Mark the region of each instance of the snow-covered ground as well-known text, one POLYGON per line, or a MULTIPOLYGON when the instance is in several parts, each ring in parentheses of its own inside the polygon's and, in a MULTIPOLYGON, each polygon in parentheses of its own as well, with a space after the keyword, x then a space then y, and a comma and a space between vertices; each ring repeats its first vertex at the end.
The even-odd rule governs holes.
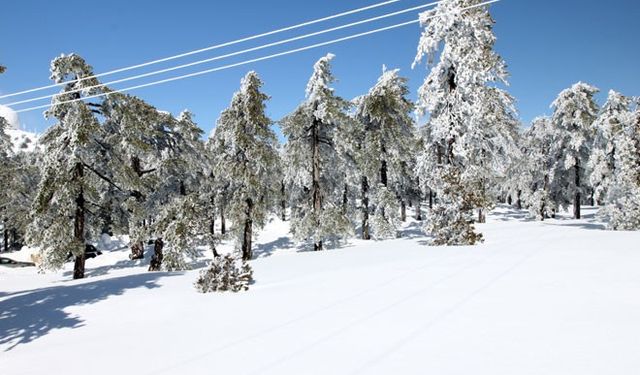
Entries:
POLYGON ((0 374, 336 374, 581 374, 639 374, 640 363, 640 232, 607 232, 594 218, 594 209, 586 209, 586 219, 576 221, 562 218, 543 222, 528 221, 524 213, 501 207, 490 215, 488 223, 479 226, 487 241, 478 247, 428 247, 417 223, 408 223, 400 239, 378 242, 351 241, 344 247, 319 253, 300 252, 287 235, 286 225, 275 219, 258 239, 258 259, 252 261, 256 282, 249 291, 236 294, 198 294, 192 286, 198 270, 182 273, 147 273, 145 264, 132 265, 125 250, 114 250, 87 262, 87 279, 72 282, 69 268, 58 274, 37 275, 34 268, 0 269, 0 374))

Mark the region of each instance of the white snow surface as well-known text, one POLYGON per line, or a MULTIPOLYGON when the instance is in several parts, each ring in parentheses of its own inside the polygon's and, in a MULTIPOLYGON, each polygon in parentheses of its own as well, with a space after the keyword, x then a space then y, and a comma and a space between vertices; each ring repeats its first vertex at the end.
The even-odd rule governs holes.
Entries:
POLYGON ((33 268, 0 268, 0 374, 9 374, 239 374, 563 374, 638 374, 640 361, 640 232, 608 232, 594 217, 594 209, 585 208, 585 220, 558 219, 541 222, 526 220, 526 213, 499 206, 479 228, 487 241, 476 247, 428 247, 417 223, 407 222, 401 239, 378 241, 351 240, 341 248, 314 253, 302 251, 289 239, 287 224, 274 219, 257 239, 257 259, 252 262, 256 281, 249 291, 235 294, 198 294, 193 286, 198 270, 181 273, 147 272, 146 262, 129 262, 127 249, 108 249, 103 256, 87 260, 87 279, 71 281, 71 263, 63 272, 39 276, 33 268))

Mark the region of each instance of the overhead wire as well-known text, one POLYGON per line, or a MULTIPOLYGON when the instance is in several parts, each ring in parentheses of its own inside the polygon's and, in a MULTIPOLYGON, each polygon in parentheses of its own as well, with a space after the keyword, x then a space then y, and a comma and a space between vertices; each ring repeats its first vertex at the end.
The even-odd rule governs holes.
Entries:
MULTIPOLYGON (((112 95, 116 93, 124 92, 147 87, 198 76, 249 64, 272 59, 308 50, 338 43, 382 32, 414 24, 437 17, 436 15, 427 18, 417 19, 392 25, 335 39, 269 55, 240 62, 173 77, 120 89, 56 103, 56 105, 61 105, 101 97, 112 95)), ((491 0, 459 9, 462 11, 468 10, 499 2, 501 0, 491 0)), ((28 108, 16 110, 15 112, 20 113, 39 109, 48 108, 51 104, 36 106, 28 108)))

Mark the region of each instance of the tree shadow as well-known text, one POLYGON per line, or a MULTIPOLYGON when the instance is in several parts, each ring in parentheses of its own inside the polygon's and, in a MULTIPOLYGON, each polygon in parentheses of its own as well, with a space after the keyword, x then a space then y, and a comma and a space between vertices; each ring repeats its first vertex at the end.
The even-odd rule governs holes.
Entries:
POLYGON ((122 295, 126 290, 138 288, 153 289, 159 287, 157 280, 162 277, 177 275, 178 273, 153 272, 126 276, 72 285, 63 285, 48 287, 22 293, 16 293, 0 302, 0 347, 5 347, 4 352, 8 351, 19 345, 28 343, 49 334, 52 330, 64 328, 79 328, 84 326, 85 322, 81 317, 65 311, 67 307, 91 304, 107 299, 108 297, 122 295))
POLYGON ((537 220, 531 216, 529 211, 512 208, 506 208, 508 209, 498 212, 492 211, 487 215, 490 216, 494 219, 500 221, 514 221, 531 222, 537 220))
POLYGON ((288 237, 281 237, 273 241, 263 244, 257 244, 253 252, 254 252, 254 258, 262 258, 271 256, 276 250, 283 249, 291 249, 295 247, 295 243, 288 237))
POLYGON ((594 222, 579 223, 573 222, 567 222, 563 221, 556 223, 547 222, 548 225, 560 226, 565 227, 572 227, 584 229, 589 230, 598 230, 603 231, 608 229, 605 224, 594 222))
POLYGON ((398 231, 398 238, 409 239, 424 238, 428 237, 425 232, 423 228, 423 222, 413 222, 398 231))

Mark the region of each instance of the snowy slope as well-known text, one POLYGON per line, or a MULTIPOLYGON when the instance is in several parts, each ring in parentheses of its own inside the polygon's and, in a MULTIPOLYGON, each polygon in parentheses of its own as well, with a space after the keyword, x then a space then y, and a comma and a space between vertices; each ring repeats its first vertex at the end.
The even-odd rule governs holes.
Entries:
POLYGON ((515 374, 636 374, 640 366, 640 233, 602 231, 589 208, 584 220, 557 219, 542 223, 525 220, 525 214, 501 207, 489 216, 489 223, 479 226, 487 240, 482 246, 453 248, 427 247, 416 223, 408 223, 403 238, 381 242, 350 241, 345 247, 320 253, 300 252, 288 237, 285 223, 273 221, 257 242, 259 258, 252 262, 257 283, 246 293, 198 295, 192 287, 197 271, 182 273, 148 273, 144 264, 132 267, 125 250, 115 250, 88 262, 87 280, 70 281, 70 268, 59 274, 36 275, 34 269, 0 269, 0 374, 103 374, 124 373, 147 374, 515 374))

